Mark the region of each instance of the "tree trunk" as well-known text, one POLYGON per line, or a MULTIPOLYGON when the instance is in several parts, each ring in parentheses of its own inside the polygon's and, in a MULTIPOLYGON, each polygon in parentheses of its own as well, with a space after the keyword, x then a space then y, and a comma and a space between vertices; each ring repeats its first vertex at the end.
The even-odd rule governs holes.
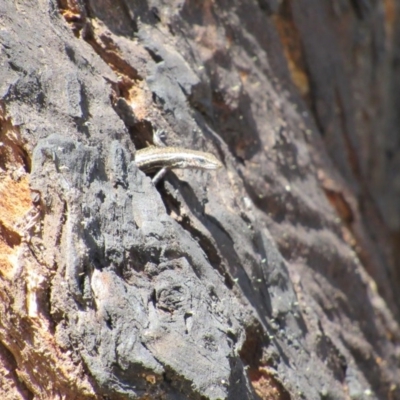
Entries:
POLYGON ((398 3, 394 1, 244 0, 187 1, 79 0, 18 1, 2 0, 0 4, 0 399, 9 399, 263 399, 400 399, 399 259, 400 237, 400 95, 400 31, 398 3), (163 130, 167 145, 213 153, 224 165, 220 170, 173 169, 156 185, 135 164, 135 152, 153 143, 153 133, 163 130))

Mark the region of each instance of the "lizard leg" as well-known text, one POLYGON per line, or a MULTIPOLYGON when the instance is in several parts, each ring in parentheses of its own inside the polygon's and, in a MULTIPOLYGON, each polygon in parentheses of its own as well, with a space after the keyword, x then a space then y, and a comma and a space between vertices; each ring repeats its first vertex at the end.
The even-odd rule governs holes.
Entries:
POLYGON ((154 177, 152 179, 152 183, 153 181, 154 185, 158 185, 156 184, 164 177, 168 170, 168 167, 163 167, 162 169, 158 171, 154 177))
POLYGON ((162 147, 166 147, 166 145, 164 142, 164 141, 166 137, 165 131, 161 129, 157 129, 153 134, 153 143, 155 146, 162 147))

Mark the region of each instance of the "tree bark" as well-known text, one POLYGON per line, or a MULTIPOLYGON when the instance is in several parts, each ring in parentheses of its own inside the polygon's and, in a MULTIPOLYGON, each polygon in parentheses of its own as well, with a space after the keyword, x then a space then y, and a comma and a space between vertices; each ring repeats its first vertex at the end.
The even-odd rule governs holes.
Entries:
POLYGON ((41 2, 4 0, 0 4, 0 398, 9 399, 126 399, 400 399, 400 308, 399 285, 400 191, 399 70, 400 40, 398 3, 361 0, 326 2, 315 0, 202 1, 50 0, 41 2), (224 163, 219 171, 171 170, 157 187, 134 163, 135 151, 151 144, 154 131, 163 129, 168 145, 211 152, 224 163))

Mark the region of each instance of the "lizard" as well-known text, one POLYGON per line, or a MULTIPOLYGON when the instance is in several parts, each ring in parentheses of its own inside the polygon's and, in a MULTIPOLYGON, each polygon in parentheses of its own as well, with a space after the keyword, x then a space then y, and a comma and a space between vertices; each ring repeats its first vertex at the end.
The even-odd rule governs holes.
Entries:
MULTIPOLYGON (((178 147, 162 147, 150 146, 135 152, 135 161, 138 167, 144 172, 151 172, 157 170, 159 170, 153 178, 152 180, 155 185, 163 178, 168 170, 178 168, 183 169, 190 168, 206 170, 215 170, 221 167, 222 163, 212 154, 207 152, 199 151, 178 147)), ((159 137, 160 133, 156 131, 154 138, 155 138, 154 142, 158 144, 160 143, 159 137)))

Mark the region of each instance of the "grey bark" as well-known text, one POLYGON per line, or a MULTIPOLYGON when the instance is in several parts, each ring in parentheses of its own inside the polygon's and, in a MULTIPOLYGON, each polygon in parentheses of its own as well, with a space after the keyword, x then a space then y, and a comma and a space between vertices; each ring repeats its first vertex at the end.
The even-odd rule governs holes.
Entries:
POLYGON ((18 266, 12 275, 2 274, 3 305, 0 311, 0 362, 9 375, 2 378, 2 393, 10 398, 51 398, 264 399, 400 399, 398 263, 393 259, 394 247, 389 243, 399 229, 398 185, 399 133, 396 110, 398 82, 396 77, 399 35, 382 5, 371 1, 336 2, 331 5, 317 1, 249 1, 181 2, 143 1, 7 2, 0 4, 2 139, 2 176, 18 182, 27 175, 32 193, 32 210, 17 230, 18 266), (189 170, 171 171, 157 188, 135 165, 134 152, 148 144, 155 129, 165 130, 168 144, 213 152, 223 161, 225 169, 210 173, 189 170), (43 333, 61 355, 53 369, 48 355, 34 339, 41 325, 43 333), (28 321, 25 329, 16 328, 23 321, 28 321), (32 353, 28 363, 24 347, 32 353))

